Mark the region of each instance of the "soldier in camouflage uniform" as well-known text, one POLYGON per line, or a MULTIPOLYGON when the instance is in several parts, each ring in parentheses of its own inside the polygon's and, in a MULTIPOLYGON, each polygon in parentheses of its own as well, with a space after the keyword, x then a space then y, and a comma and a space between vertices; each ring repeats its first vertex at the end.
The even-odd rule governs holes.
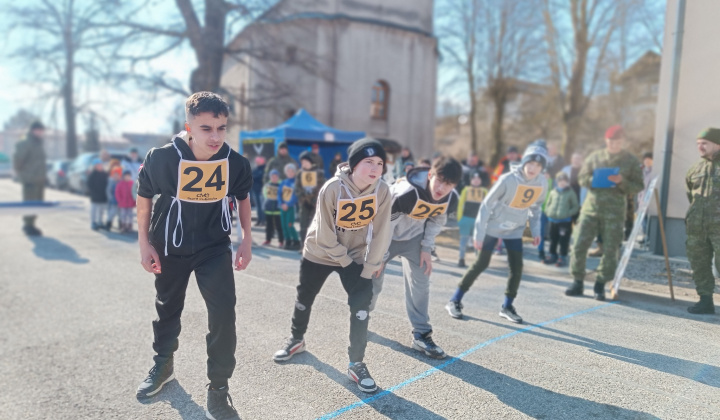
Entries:
POLYGON ((603 239, 603 254, 598 270, 593 296, 598 300, 605 300, 604 284, 613 279, 618 261, 618 251, 623 239, 627 196, 640 192, 643 188, 643 176, 639 160, 626 151, 622 150, 624 142, 624 132, 621 126, 612 126, 605 133, 605 149, 594 152, 586 159, 578 176, 579 184, 589 190, 582 207, 574 241, 570 263, 570 270, 574 280, 573 285, 564 293, 569 296, 579 296, 583 294, 587 252, 595 237, 600 233, 603 239), (619 175, 609 175, 607 179, 615 185, 610 188, 592 188, 594 170, 601 168, 619 168, 619 175))
MULTIPOLYGON (((35 121, 30 126, 27 135, 20 141, 16 144, 13 162, 15 173, 22 185, 23 201, 44 201, 44 189, 46 182, 46 156, 43 145, 43 138, 45 131, 44 125, 40 121, 35 121)), ((36 215, 25 215, 23 230, 27 236, 39 236, 43 233, 35 226, 36 215)))
MULTIPOLYGON (((720 129, 714 128, 709 128, 700 133, 697 140, 697 147, 702 159, 689 169, 686 176, 686 189, 690 205, 686 215, 686 230, 687 236, 686 251, 692 270, 697 292, 700 297, 700 302, 688 308, 688 312, 695 314, 715 314, 713 298, 715 279, 712 272, 712 259, 720 250, 720 129)), ((715 262, 717 268, 720 261, 716 257, 715 262)))

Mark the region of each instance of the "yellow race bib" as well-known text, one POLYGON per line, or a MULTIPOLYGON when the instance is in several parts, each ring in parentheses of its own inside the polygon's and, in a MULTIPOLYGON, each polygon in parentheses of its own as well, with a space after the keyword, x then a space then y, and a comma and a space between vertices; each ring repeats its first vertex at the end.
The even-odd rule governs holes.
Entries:
POLYGON ((377 211, 376 199, 376 195, 360 197, 353 199, 339 199, 337 205, 336 225, 342 228, 352 230, 360 229, 370 224, 377 211))
POLYGON ((267 200, 277 200, 278 196, 278 186, 274 185, 267 185, 266 196, 267 200))
POLYGON ((516 209, 526 209, 533 205, 540 197, 543 189, 541 186, 528 186, 520 185, 517 189, 515 195, 510 203, 509 207, 516 209))
POLYGON ((291 199, 294 191, 293 188, 292 188, 288 186, 284 186, 282 190, 282 198, 284 202, 289 202, 291 199))
POLYGON ((484 192, 483 188, 477 187, 478 188, 475 187, 468 189, 466 196, 466 201, 468 202, 481 203, 484 198, 484 192))
POLYGON ((228 191, 229 166, 227 159, 212 161, 190 161, 182 159, 179 166, 177 198, 182 201, 197 202, 202 203, 220 201, 227 195, 228 191))
POLYGON ((432 204, 428 202, 422 200, 418 198, 414 207, 412 211, 410 212, 409 217, 418 220, 423 220, 432 217, 438 216, 443 214, 446 210, 448 206, 448 202, 440 204, 432 204))
POLYGON ((317 172, 313 171, 309 171, 307 172, 303 172, 301 176, 301 186, 305 188, 313 188, 317 186, 317 172))

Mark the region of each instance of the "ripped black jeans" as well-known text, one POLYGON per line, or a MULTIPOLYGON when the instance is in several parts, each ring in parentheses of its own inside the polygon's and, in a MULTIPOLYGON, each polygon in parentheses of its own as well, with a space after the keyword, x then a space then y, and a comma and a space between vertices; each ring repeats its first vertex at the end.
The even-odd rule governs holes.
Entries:
POLYGON ((291 331, 294 338, 299 339, 303 338, 308 326, 312 306, 316 297, 329 275, 333 272, 338 272, 342 284, 348 295, 348 304, 350 308, 350 344, 348 351, 350 362, 363 362, 367 341, 367 336, 369 317, 369 307, 372 296, 372 280, 360 277, 364 265, 353 263, 344 268, 339 266, 332 266, 316 263, 303 258, 300 267, 300 278, 292 321, 291 331))

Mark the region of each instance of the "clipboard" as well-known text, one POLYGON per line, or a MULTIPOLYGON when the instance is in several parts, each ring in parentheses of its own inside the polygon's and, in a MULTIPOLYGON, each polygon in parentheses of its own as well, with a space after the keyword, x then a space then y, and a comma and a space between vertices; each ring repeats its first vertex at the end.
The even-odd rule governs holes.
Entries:
POLYGON ((620 167, 612 167, 610 168, 598 168, 593 171, 593 177, 591 185, 591 188, 614 188, 617 184, 609 180, 608 177, 614 175, 618 175, 620 167))

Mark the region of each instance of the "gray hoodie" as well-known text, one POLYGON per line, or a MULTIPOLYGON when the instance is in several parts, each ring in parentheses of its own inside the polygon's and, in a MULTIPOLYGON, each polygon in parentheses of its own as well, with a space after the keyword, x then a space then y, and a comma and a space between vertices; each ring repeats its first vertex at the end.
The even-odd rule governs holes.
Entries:
POLYGON ((486 235, 504 239, 521 239, 529 216, 530 229, 534 238, 540 235, 541 206, 546 193, 547 183, 544 177, 539 175, 532 180, 526 180, 521 166, 515 168, 510 172, 501 176, 491 189, 482 203, 475 222, 475 240, 481 243, 486 235))
POLYGON ((429 168, 415 168, 409 172, 406 178, 402 178, 390 187, 393 202, 391 219, 393 230, 392 241, 409 241, 422 233, 421 250, 429 253, 434 248, 435 238, 441 231, 447 220, 448 213, 456 211, 457 201, 456 194, 452 193, 438 201, 432 200, 431 194, 427 190, 429 181, 428 176, 429 168), (439 214, 433 215, 433 211, 423 212, 421 208, 416 207, 418 199, 433 205, 444 205, 445 211, 439 214), (430 217, 422 218, 412 217, 411 215, 422 214, 430 217))

